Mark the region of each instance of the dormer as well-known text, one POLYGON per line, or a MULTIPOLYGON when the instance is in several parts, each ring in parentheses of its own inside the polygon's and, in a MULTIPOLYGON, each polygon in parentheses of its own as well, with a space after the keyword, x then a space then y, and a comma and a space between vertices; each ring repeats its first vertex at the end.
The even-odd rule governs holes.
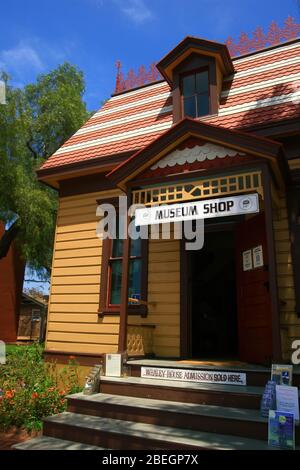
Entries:
POLYGON ((233 63, 226 45, 193 37, 187 37, 182 41, 156 65, 162 75, 170 85, 173 96, 173 122, 176 123, 185 117, 198 118, 209 115, 217 114, 218 112, 223 80, 226 76, 231 75, 234 71, 233 63))

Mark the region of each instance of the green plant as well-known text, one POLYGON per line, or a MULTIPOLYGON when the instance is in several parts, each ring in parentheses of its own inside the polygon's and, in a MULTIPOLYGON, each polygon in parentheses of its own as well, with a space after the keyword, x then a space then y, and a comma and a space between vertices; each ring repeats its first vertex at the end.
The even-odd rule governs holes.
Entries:
POLYGON ((37 430, 41 429, 43 418, 50 415, 60 413, 66 409, 66 395, 70 393, 75 393, 81 390, 79 385, 78 366, 74 359, 71 359, 68 365, 58 372, 58 370, 55 363, 45 363, 43 359, 43 347, 38 344, 27 346, 20 346, 9 351, 7 355, 7 364, 0 366, 0 430, 4 430, 12 426, 23 428, 30 430, 37 430))

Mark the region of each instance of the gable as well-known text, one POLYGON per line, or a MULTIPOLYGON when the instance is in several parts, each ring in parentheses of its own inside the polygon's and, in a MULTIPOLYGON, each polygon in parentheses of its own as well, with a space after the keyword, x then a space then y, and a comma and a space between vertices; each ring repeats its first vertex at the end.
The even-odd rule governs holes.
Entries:
POLYGON ((252 162, 252 158, 270 163, 280 186, 282 185, 282 172, 286 174, 285 162, 281 144, 268 139, 215 126, 193 119, 185 118, 143 149, 137 152, 107 175, 110 180, 124 190, 129 181, 140 179, 141 175, 149 169, 158 170, 157 162, 162 161, 160 165, 170 169, 169 164, 180 167, 180 172, 184 172, 183 165, 200 165, 200 169, 207 169, 207 165, 216 165, 220 166, 220 162, 224 161, 228 163, 234 159, 236 163, 238 158, 246 159, 249 154, 252 162), (192 151, 186 149, 183 154, 177 151, 183 149, 182 148, 203 147, 192 151))
POLYGON ((138 179, 150 178, 154 176, 161 176, 170 175, 178 173, 187 173, 192 171, 201 170, 217 169, 235 166, 253 161, 259 160, 241 151, 200 139, 193 138, 184 142, 165 156, 157 161, 138 176, 138 179))

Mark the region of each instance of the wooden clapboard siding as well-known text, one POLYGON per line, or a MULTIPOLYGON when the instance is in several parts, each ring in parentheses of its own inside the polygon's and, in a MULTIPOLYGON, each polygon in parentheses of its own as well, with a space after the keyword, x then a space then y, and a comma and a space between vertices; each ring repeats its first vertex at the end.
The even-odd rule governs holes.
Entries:
POLYGON ((154 353, 159 357, 178 357, 180 354, 180 249, 179 240, 149 240, 148 279, 148 317, 139 321, 134 317, 129 317, 129 324, 151 324, 155 325, 153 340, 154 353))
POLYGON ((46 343, 47 350, 90 354, 98 354, 117 351, 119 328, 119 317, 107 317, 99 320, 98 315, 101 276, 102 242, 96 235, 96 226, 98 219, 96 215, 97 199, 106 198, 117 196, 120 192, 112 191, 104 193, 95 193, 61 198, 59 203, 53 260, 46 343))
POLYGON ((56 322, 54 321, 49 324, 49 330, 52 332, 58 332, 62 333, 68 331, 70 334, 71 332, 78 333, 84 333, 91 334, 89 333, 98 334, 118 334, 119 330, 119 325, 117 324, 114 325, 106 323, 98 323, 92 322, 79 324, 75 324, 68 322, 66 323, 62 321, 58 321, 56 322))
MULTIPOLYGON (((53 322, 69 323, 69 327, 72 324, 79 323, 83 324, 88 323, 93 323, 95 326, 98 322, 98 313, 87 313, 85 312, 84 316, 80 313, 71 313, 61 312, 63 313, 52 312, 51 318, 53 322)), ((110 325, 116 324, 119 325, 119 317, 106 317, 101 320, 101 325, 109 324, 110 325)))
POLYGON ((296 336, 300 334, 300 320, 296 314, 295 309, 295 296, 292 261, 291 254, 290 236, 288 220, 287 204, 285 195, 281 193, 279 208, 275 208, 273 213, 274 221, 273 220, 276 256, 278 283, 278 288, 280 303, 280 314, 281 330, 282 348, 284 359, 289 360, 291 353, 291 342, 296 336))
POLYGON ((58 351, 67 353, 71 352, 75 352, 79 354, 81 353, 100 354, 106 353, 108 352, 113 353, 117 352, 118 347, 117 343, 116 345, 98 344, 87 343, 77 342, 56 341, 52 341, 48 340, 47 343, 47 351, 55 353, 55 351, 58 351))
MULTIPOLYGON (((87 257, 83 258, 84 257, 72 258, 60 259, 58 258, 54 260, 53 265, 54 268, 63 268, 84 267, 91 266, 97 268, 101 267, 101 261, 100 264, 101 258, 102 257, 89 256, 91 257, 87 257)), ((99 272, 99 269, 97 269, 97 272, 99 272)), ((99 248, 101 251, 101 246, 99 248)))
POLYGON ((98 283, 99 279, 97 279, 97 282, 92 284, 78 284, 80 283, 73 285, 58 285, 60 286, 53 285, 52 288, 52 295, 55 294, 98 294, 99 292, 99 288, 98 283))
POLYGON ((76 333, 72 332, 68 333, 52 331, 48 331, 48 341, 57 341, 64 342, 68 343, 69 342, 90 344, 115 345, 116 343, 115 334, 105 334, 101 333, 97 334, 89 333, 76 333), (99 335, 102 339, 100 341, 99 335))
POLYGON ((52 279, 52 286, 68 285, 72 286, 76 285, 93 284, 97 284, 99 281, 99 275, 81 275, 83 276, 77 275, 78 276, 72 275, 74 276, 54 276, 52 279))

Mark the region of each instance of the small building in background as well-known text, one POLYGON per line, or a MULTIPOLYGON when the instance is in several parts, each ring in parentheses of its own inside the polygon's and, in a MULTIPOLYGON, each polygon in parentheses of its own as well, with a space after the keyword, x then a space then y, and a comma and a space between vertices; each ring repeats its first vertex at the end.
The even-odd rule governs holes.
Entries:
POLYGON ((47 299, 43 300, 39 300, 25 293, 22 293, 22 297, 20 311, 18 327, 17 341, 43 341, 44 337, 46 317, 47 299))

